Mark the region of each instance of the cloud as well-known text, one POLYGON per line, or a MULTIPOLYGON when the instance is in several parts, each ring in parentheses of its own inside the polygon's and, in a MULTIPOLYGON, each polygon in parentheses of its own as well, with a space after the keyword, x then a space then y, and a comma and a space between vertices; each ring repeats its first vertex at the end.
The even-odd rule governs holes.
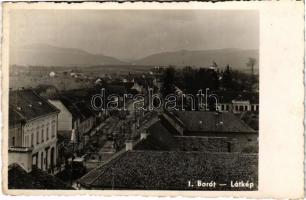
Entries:
POLYGON ((259 16, 257 11, 241 11, 233 10, 229 11, 219 10, 141 10, 65 10, 15 10, 11 13, 10 20, 10 43, 12 47, 28 44, 43 43, 51 44, 57 46, 79 48, 93 53, 109 55, 121 58, 138 58, 155 53, 163 51, 173 51, 183 49, 192 49, 196 50, 205 49, 228 48, 258 49, 259 45, 259 16))

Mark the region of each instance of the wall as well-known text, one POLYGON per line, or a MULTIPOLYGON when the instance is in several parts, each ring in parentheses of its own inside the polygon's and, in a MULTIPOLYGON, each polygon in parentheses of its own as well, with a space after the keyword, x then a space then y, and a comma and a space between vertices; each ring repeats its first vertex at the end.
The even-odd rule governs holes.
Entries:
MULTIPOLYGON (((175 127, 176 131, 177 131, 182 135, 184 135, 184 131, 183 127, 182 127, 170 117, 166 114, 163 114, 162 117, 167 120, 167 122, 171 124, 174 129, 175 127)), ((175 117, 174 115, 171 117, 175 117)))
POLYGON ((50 103, 60 110, 60 112, 58 116, 58 130, 63 131, 69 130, 70 131, 72 130, 73 126, 72 114, 69 111, 62 103, 60 100, 48 100, 50 103))
POLYGON ((51 149, 54 149, 53 160, 54 167, 56 165, 57 151, 57 119, 57 114, 52 114, 47 116, 35 119, 26 123, 24 127, 24 138, 23 147, 33 147, 32 158, 32 164, 43 170, 48 170, 51 166, 51 149))
POLYGON ((82 138, 83 136, 83 135, 93 128, 94 117, 90 117, 84 120, 85 121, 80 122, 77 128, 77 133, 79 133, 82 138))
POLYGON ((222 137, 226 138, 229 143, 231 152, 235 152, 254 153, 258 153, 258 134, 257 132, 251 133, 240 133, 220 132, 210 132, 212 133, 207 132, 203 133, 204 132, 186 132, 185 135, 188 136, 194 136, 213 137, 222 137))
POLYGON ((22 146, 22 137, 23 139, 22 132, 22 128, 21 124, 17 124, 13 126, 10 126, 9 129, 9 147, 15 146, 20 147, 22 146))
POLYGON ((9 165, 14 163, 18 163, 21 166, 28 172, 30 172, 32 169, 32 150, 29 148, 10 148, 9 151, 8 155, 8 159, 9 165))
POLYGON ((257 104, 252 104, 238 103, 230 104, 223 103, 219 104, 220 111, 230 111, 236 113, 244 112, 245 111, 258 111, 259 109, 259 105, 257 104))

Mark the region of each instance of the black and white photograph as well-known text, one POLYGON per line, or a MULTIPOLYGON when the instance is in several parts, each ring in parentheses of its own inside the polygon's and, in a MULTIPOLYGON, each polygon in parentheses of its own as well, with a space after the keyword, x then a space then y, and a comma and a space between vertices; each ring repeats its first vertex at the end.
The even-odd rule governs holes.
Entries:
POLYGON ((303 1, 264 2, 252 1, 248 2, 186 2, 168 3, 146 2, 98 2, 69 3, 39 2, 33 3, 3 2, 0 105, 2 192, 8 196, 27 199, 31 197, 46 198, 50 195, 59 198, 70 195, 80 198, 122 196, 125 200, 150 197, 191 197, 299 199, 304 197, 304 109, 305 102, 304 71, 304 28, 303 1))
POLYGON ((259 125, 260 108, 259 93, 259 10, 79 10, 59 9, 41 10, 37 9, 29 10, 16 9, 10 12, 9 63, 9 113, 8 154, 8 189, 69 190, 167 190, 258 191, 258 158, 260 134, 259 125))
POLYGON ((2 157, 2 192, 15 191, 46 191, 50 190, 147 191, 261 191, 269 185, 284 185, 277 190, 284 193, 291 190, 296 195, 300 193, 291 189, 300 186, 298 178, 290 173, 300 170, 301 145, 302 89, 301 79, 303 72, 300 66, 303 59, 301 6, 303 2, 268 3, 264 5, 258 2, 219 4, 183 3, 158 5, 153 3, 115 4, 67 4, 6 2, 2 4, 1 96, 0 116, 2 157), (274 183, 267 181, 266 177, 274 177, 274 183), (271 176, 267 176, 267 167, 271 176), (267 32, 271 33, 267 39, 267 32))

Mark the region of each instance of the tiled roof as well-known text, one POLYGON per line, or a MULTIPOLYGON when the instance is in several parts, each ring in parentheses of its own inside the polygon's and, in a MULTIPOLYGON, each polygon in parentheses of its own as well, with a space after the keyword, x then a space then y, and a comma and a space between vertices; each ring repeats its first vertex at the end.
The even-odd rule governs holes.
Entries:
POLYGON ((30 89, 24 89, 26 90, 22 90, 10 91, 9 98, 9 103, 10 109, 14 110, 16 112, 26 120, 30 120, 39 117, 47 115, 53 113, 59 112, 59 110, 51 104, 45 99, 41 97, 32 90, 30 89))
POLYGON ((176 136, 172 135, 170 131, 163 125, 161 121, 157 121, 156 123, 151 126, 148 130, 148 135, 146 139, 144 139, 135 145, 134 148, 136 150, 160 150, 165 151, 169 150, 188 151, 196 151, 217 152, 228 152, 228 145, 229 139, 224 137, 212 137, 190 136, 176 136))
POLYGON ((71 102, 69 98, 61 96, 62 97, 58 98, 64 105, 67 108, 74 118, 78 118, 80 113, 80 112, 75 105, 71 102))
MULTIPOLYGON (((235 190, 234 188, 230 188, 230 180, 241 180, 255 183, 254 191, 257 189, 258 165, 258 158, 257 154, 218 153, 167 151, 128 151, 115 159, 99 167, 98 170, 93 170, 77 181, 83 186, 88 188, 113 189, 134 189, 177 190, 186 190, 191 189, 195 189, 188 187, 188 181, 195 181, 200 180, 208 182, 215 181, 218 183, 226 183, 228 186, 218 186, 211 190, 235 190)), ((195 188, 201 190, 209 190, 209 188, 195 188)), ((243 190, 241 187, 236 190, 243 190)))
POLYGON ((83 102, 79 102, 74 104, 78 109, 81 113, 81 117, 82 115, 83 119, 86 119, 94 115, 94 114, 90 108, 88 107, 90 106, 85 105, 87 104, 83 102))
POLYGON ((258 130, 259 126, 259 118, 258 114, 256 114, 252 112, 245 112, 241 114, 240 113, 240 118, 247 124, 252 128, 255 130, 258 130))
POLYGON ((22 167, 17 164, 13 164, 9 166, 8 175, 8 188, 11 189, 31 189, 35 188, 35 184, 32 179, 32 178, 22 167))
POLYGON ((184 151, 193 151, 212 152, 227 152, 229 151, 228 147, 228 143, 231 141, 228 138, 224 137, 209 137, 189 136, 176 136, 174 138, 177 144, 179 150, 184 151))
POLYGON ((58 98, 65 106, 67 108, 74 118, 80 118, 81 120, 81 121, 90 117, 94 115, 94 112, 89 108, 91 107, 87 106, 85 102, 76 100, 72 98, 69 98, 65 96, 60 96, 62 97, 58 98))
POLYGON ((144 139, 135 145, 134 148, 136 150, 159 150, 166 151, 170 150, 183 151, 195 151, 216 152, 228 152, 228 145, 229 139, 225 137, 215 137, 209 136, 211 137, 193 136, 178 136, 172 135, 170 131, 163 125, 161 121, 157 121, 156 123, 151 126, 148 130, 148 135, 146 139, 144 139))
POLYGON ((219 113, 215 112, 195 111, 177 111, 173 113, 177 117, 184 123, 184 132, 209 132, 211 133, 216 132, 239 133, 255 133, 255 131, 233 114, 229 112, 225 112, 219 113))
POLYGON ((160 120, 158 121, 148 128, 148 135, 146 139, 141 141, 136 145, 135 145, 134 149, 143 150, 170 150, 177 149, 177 148, 174 137, 172 135, 168 130, 168 129, 164 127, 160 120))
POLYGON ((9 108, 9 125, 11 126, 24 122, 25 120, 20 114, 10 107, 9 108))
POLYGON ((72 188, 66 185, 66 184, 56 177, 49 174, 37 168, 34 168, 31 172, 27 173, 21 166, 15 163, 9 166, 8 177, 8 188, 11 189, 50 189, 59 190, 57 189, 66 190, 70 190, 74 188, 72 188))

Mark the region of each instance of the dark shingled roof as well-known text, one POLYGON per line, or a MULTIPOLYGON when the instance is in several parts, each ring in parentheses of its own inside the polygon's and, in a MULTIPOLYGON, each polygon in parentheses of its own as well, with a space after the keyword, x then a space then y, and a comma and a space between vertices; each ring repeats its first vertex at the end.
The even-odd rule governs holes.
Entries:
POLYGON ((25 120, 19 113, 15 111, 10 107, 9 108, 9 125, 12 126, 17 125, 15 124, 23 123, 25 120))
POLYGON ((82 119, 86 119, 92 117, 90 116, 94 116, 94 112, 83 102, 78 102, 74 104, 79 110, 81 114, 82 118, 82 119))
POLYGON ((162 125, 161 121, 158 121, 148 128, 148 137, 137 144, 134 148, 137 149, 142 150, 146 149, 151 150, 168 150, 175 149, 177 148, 175 142, 175 141, 171 133, 162 125))
POLYGON ((37 168, 33 168, 32 172, 27 173, 21 166, 15 163, 9 166, 8 175, 8 188, 11 189, 40 189, 69 190, 70 190, 74 188, 70 187, 56 177, 49 174, 37 168))
POLYGON ((214 137, 184 136, 177 136, 173 138, 177 141, 176 142, 178 147, 181 151, 188 151, 217 152, 227 152, 229 151, 228 146, 229 139, 225 137, 214 137))
POLYGON ((258 154, 220 153, 191 152, 169 151, 129 151, 101 166, 91 171, 86 175, 79 179, 78 181, 82 186, 90 188, 111 189, 124 189, 169 190, 186 190, 190 189, 207 190, 243 190, 243 188, 230 188, 230 180, 250 181, 255 184, 253 190, 257 190, 258 176, 258 154), (200 180, 209 182, 214 180, 218 183, 225 183, 228 185, 222 187, 218 185, 216 188, 191 188, 187 186, 189 180, 194 182, 200 180))
POLYGON ((56 98, 61 101, 69 111, 72 114, 73 118, 80 118, 81 120, 82 121, 92 116, 94 116, 94 111, 84 102, 79 100, 64 96, 60 96, 62 97, 56 98))
POLYGON ((69 98, 65 97, 61 96, 63 97, 58 98, 64 105, 69 111, 72 114, 73 118, 79 118, 80 112, 76 106, 71 102, 69 98))
POLYGON ((255 133, 255 131, 233 114, 229 112, 225 112, 219 113, 215 112, 193 111, 177 111, 173 114, 177 117, 183 122, 184 126, 184 131, 193 132, 207 132, 211 133, 216 132, 220 132, 241 133, 255 133))
POLYGON ((45 99, 41 97, 32 90, 30 89, 24 89, 26 90, 22 90, 10 91, 9 98, 9 103, 10 109, 14 110, 16 112, 22 117, 26 120, 29 120, 44 116, 53 113, 58 113, 59 111, 56 107, 51 104, 45 99))
POLYGON ((259 128, 259 118, 258 114, 252 113, 254 112, 246 111, 248 112, 241 113, 240 116, 241 120, 242 120, 252 128, 255 130, 258 130, 259 128))
POLYGON ((159 150, 166 151, 170 150, 185 151, 196 151, 217 152, 228 152, 228 139, 224 137, 213 137, 191 136, 175 136, 171 134, 166 127, 162 124, 161 119, 148 128, 148 135, 146 139, 144 139, 135 145, 134 148, 136 150, 159 150))

